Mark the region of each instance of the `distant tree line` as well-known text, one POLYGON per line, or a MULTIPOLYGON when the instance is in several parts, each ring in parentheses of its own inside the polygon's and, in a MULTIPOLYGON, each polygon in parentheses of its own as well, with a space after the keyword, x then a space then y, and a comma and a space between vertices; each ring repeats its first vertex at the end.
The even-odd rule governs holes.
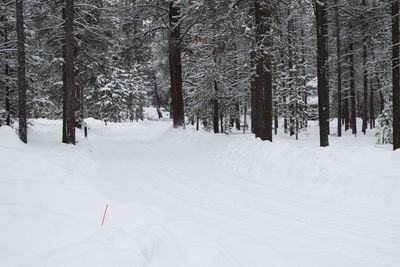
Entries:
POLYGON ((155 105, 161 118, 163 109, 170 111, 174 127, 184 127, 189 123, 218 133, 249 130, 258 138, 271 141, 280 128, 288 135, 298 138, 299 133, 307 128, 310 119, 318 118, 320 130, 320 146, 329 146, 329 135, 341 136, 345 130, 357 134, 357 117, 362 119, 361 132, 365 134, 368 130, 376 127, 379 143, 393 143, 394 149, 400 148, 399 1, 357 0, 224 0, 182 0, 178 1, 156 0, 0 0, 0 95, 1 99, 0 118, 3 124, 10 125, 17 121, 21 140, 26 143, 28 118, 63 118, 62 142, 75 145, 75 128, 81 126, 84 118, 91 117, 114 122, 143 119, 144 106, 155 105), (337 118, 337 132, 330 132, 331 118, 337 118), (318 106, 309 104, 309 99, 318 98, 318 106))

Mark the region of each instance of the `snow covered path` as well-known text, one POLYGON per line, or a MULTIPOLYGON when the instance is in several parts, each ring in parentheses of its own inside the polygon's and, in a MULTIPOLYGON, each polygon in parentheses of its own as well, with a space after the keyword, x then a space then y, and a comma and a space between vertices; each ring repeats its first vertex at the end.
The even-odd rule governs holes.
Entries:
POLYGON ((32 133, 32 143, 27 146, 19 144, 8 131, 0 128, 0 140, 0 153, 2 174, 0 178, 0 256, 7 266, 45 267, 84 266, 113 267, 117 266, 182 267, 268 266, 331 267, 400 267, 400 153, 394 153, 383 147, 375 147, 373 136, 360 136, 354 143, 354 137, 332 138, 332 147, 320 150, 314 128, 298 142, 282 136, 274 144, 258 142, 250 135, 216 135, 199 132, 170 129, 170 122, 151 122, 116 124, 106 127, 100 122, 90 121, 91 128, 89 141, 81 139, 77 148, 58 144, 60 124, 54 121, 36 120, 32 133), (110 205, 104 228, 100 226, 102 213, 106 204, 110 205), (25 164, 30 167, 21 168, 25 164))

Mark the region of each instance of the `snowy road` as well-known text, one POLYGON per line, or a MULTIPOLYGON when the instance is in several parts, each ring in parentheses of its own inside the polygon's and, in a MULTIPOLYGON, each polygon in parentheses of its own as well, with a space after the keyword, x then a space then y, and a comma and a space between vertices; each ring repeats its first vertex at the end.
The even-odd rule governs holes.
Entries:
POLYGON ((27 147, 19 144, 4 131, 0 133, 11 141, 0 143, 3 174, 0 179, 0 257, 5 260, 6 266, 46 267, 83 266, 113 267, 117 266, 184 267, 266 266, 333 267, 400 267, 400 153, 394 153, 383 147, 375 147, 373 136, 363 136, 354 141, 354 137, 332 138, 332 148, 318 149, 317 139, 312 130, 297 142, 282 136, 274 144, 258 142, 250 135, 215 135, 187 130, 171 130, 169 122, 147 122, 127 124, 113 124, 107 128, 97 121, 90 121, 91 128, 89 141, 82 140, 76 148, 58 144, 59 123, 39 120, 34 127, 31 144, 27 147), (105 204, 110 204, 104 228, 99 226, 105 204), (30 167, 20 168, 27 161, 30 167))

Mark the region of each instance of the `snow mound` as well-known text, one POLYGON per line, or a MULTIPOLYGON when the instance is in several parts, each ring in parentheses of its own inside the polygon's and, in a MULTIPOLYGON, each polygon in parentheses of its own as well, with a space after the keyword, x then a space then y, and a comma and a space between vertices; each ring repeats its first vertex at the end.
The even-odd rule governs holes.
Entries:
POLYGON ((223 267, 227 266, 234 267, 246 266, 263 267, 267 261, 269 267, 288 267, 293 266, 282 260, 277 254, 266 247, 259 247, 238 242, 226 235, 219 233, 200 225, 185 221, 179 221, 168 225, 146 225, 131 232, 127 232, 112 228, 100 229, 86 240, 37 255, 21 267, 66 267, 70 266, 79 267, 95 266, 110 267, 118 266, 125 267, 205 267, 223 267))
POLYGON ((152 121, 163 120, 169 120, 169 112, 167 112, 162 109, 161 110, 163 117, 164 118, 159 119, 157 111, 158 110, 154 107, 145 107, 144 110, 144 117, 148 120, 152 121))
POLYGON ((88 126, 93 125, 103 125, 105 124, 104 121, 93 118, 89 117, 91 118, 87 118, 84 120, 87 124, 88 122, 88 126))
POLYGON ((11 127, 6 126, 2 126, 1 128, 0 126, 0 147, 4 147, 11 148, 22 144, 17 135, 11 127))

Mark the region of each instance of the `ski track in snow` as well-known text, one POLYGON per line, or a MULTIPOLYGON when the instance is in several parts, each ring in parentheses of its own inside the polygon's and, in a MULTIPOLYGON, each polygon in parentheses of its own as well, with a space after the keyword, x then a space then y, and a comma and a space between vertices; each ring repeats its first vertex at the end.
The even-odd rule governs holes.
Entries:
POLYGON ((107 128, 101 122, 89 119, 89 140, 79 137, 79 143, 76 147, 59 144, 61 129, 60 121, 34 120, 29 145, 21 145, 9 128, 0 127, 0 156, 1 160, 0 193, 0 256, 5 267, 65 267, 69 266, 126 267, 220 267, 231 266, 368 267, 400 267, 400 152, 391 152, 389 146, 376 146, 372 135, 354 137, 350 135, 341 138, 331 137, 331 147, 322 149, 318 147, 317 127, 313 126, 296 141, 281 134, 273 144, 259 141, 249 134, 214 135, 210 133, 170 129, 170 121, 147 121, 136 123, 111 124, 107 128), (106 203, 109 207, 104 228, 100 224, 106 203))

